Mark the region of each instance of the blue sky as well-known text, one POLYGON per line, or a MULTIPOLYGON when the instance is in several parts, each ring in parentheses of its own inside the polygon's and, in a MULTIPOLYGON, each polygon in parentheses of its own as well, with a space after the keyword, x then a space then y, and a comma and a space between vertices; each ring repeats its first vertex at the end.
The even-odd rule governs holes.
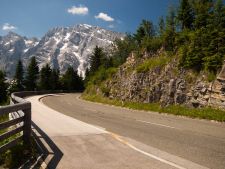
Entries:
POLYGON ((115 31, 133 33, 140 23, 142 19, 152 20, 156 24, 160 16, 165 16, 168 8, 171 4, 177 5, 178 0, 0 0, 0 35, 4 35, 10 30, 22 35, 30 37, 41 37, 51 28, 59 26, 72 26, 80 23, 84 23, 98 26, 115 31))

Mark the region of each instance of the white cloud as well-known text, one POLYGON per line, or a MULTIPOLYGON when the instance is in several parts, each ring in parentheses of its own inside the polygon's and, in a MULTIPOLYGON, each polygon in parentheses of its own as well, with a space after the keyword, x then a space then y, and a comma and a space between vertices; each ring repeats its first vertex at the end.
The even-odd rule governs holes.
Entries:
POLYGON ((112 24, 111 23, 108 27, 112 29, 113 28, 114 28, 116 27, 112 24))
POLYGON ((103 12, 100 13, 96 16, 94 17, 97 19, 101 19, 108 22, 113 22, 114 20, 115 19, 109 16, 107 15, 109 14, 101 13, 103 12))
POLYGON ((11 31, 16 29, 18 28, 14 26, 9 24, 10 23, 6 23, 2 26, 2 30, 7 31, 11 31))
POLYGON ((79 6, 73 6, 67 10, 67 12, 72 14, 75 15, 87 15, 89 11, 87 7, 81 5, 79 6))

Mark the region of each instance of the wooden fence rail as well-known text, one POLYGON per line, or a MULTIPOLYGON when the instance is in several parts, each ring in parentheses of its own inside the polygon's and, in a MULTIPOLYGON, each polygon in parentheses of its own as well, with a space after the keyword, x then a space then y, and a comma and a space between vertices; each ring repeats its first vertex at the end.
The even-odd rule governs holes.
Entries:
POLYGON ((0 123, 0 130, 4 130, 5 132, 4 133, 0 135, 0 142, 8 142, 0 146, 0 154, 13 146, 15 146, 19 141, 23 140, 24 143, 29 145, 30 144, 31 130, 31 103, 19 97, 22 94, 18 93, 13 93, 11 96, 11 105, 0 107, 0 117, 5 115, 9 116, 10 113, 10 117, 8 121, 4 121, 0 123), (14 116, 15 112, 18 116, 14 116))
POLYGON ((10 117, 8 121, 0 122, 0 130, 4 130, 5 128, 5 133, 1 134, 0 137, 0 143, 5 140, 11 138, 9 142, 1 146, 0 147, 0 154, 13 146, 15 146, 19 141, 23 140, 24 143, 30 145, 31 135, 32 131, 31 130, 31 103, 22 98, 29 96, 45 94, 60 93, 80 92, 82 91, 68 91, 58 90, 56 91, 30 91, 16 92, 11 94, 10 105, 0 107, 0 117, 5 115, 9 115, 9 117, 10 117), (20 134, 18 136, 18 133, 22 133, 20 134))

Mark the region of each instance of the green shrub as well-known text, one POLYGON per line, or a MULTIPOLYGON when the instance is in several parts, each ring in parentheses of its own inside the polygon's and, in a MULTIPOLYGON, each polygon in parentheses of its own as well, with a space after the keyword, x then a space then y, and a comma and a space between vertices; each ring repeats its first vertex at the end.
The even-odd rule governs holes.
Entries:
POLYGON ((164 55, 162 55, 158 57, 153 57, 147 60, 136 68, 136 70, 139 74, 140 73, 146 72, 154 68, 159 67, 160 67, 160 68, 165 66, 170 60, 171 58, 164 55))
POLYGON ((92 75, 89 82, 89 86, 91 84, 98 84, 107 79, 107 78, 111 78, 117 71, 117 68, 109 68, 107 69, 103 67, 101 67, 98 71, 97 70, 93 76, 92 75))
POLYGON ((224 56, 223 58, 223 56, 218 54, 215 54, 209 57, 204 58, 204 66, 206 70, 214 73, 214 75, 217 71, 218 70, 222 67, 223 63, 224 56))
POLYGON ((146 49, 148 53, 149 52, 155 52, 161 48, 162 46, 162 39, 158 38, 153 38, 145 37, 142 42, 142 48, 146 49))

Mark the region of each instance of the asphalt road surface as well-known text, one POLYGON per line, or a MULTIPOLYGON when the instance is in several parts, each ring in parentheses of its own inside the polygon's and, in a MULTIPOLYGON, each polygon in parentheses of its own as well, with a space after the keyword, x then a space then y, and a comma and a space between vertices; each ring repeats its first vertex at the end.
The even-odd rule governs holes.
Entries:
MULTIPOLYGON (((44 97, 41 101, 49 107, 59 112, 83 122, 93 125, 109 133, 109 135, 125 145, 131 150, 135 151, 135 157, 141 155, 146 157, 152 165, 160 163, 156 168, 170 167, 175 168, 206 168, 225 169, 225 124, 203 120, 193 119, 151 112, 137 111, 90 102, 79 99, 80 94, 66 94, 64 95, 52 96, 44 97)), ((139 168, 151 168, 149 164, 145 161, 139 168)), ((127 163, 131 163, 128 160, 127 163)))

